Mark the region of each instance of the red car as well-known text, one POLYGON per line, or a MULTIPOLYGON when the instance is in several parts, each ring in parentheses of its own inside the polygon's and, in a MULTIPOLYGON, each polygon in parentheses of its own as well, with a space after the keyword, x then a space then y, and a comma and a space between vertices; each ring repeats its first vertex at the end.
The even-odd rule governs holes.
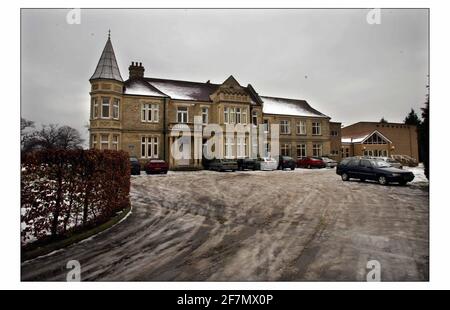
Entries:
POLYGON ((147 174, 158 173, 162 173, 166 174, 168 171, 169 166, 168 165, 164 160, 158 160, 154 159, 149 161, 145 164, 145 170, 147 174))
POLYGON ((321 158, 317 157, 303 157, 305 158, 298 159, 297 162, 297 167, 306 168, 325 168, 326 166, 326 164, 321 158))

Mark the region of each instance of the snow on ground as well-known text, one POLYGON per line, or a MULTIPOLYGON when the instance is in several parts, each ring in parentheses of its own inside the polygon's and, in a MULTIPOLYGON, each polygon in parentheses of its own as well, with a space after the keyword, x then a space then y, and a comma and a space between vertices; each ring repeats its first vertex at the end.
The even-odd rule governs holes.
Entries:
POLYGON ((424 167, 422 163, 421 163, 416 167, 403 167, 404 170, 411 171, 415 176, 414 180, 410 183, 429 183, 429 181, 426 177, 424 173, 424 167))
POLYGON ((36 280, 65 281, 67 272, 62 266, 75 257, 82 263, 82 280, 87 281, 287 281, 366 281, 367 261, 374 256, 384 267, 382 276, 384 281, 411 281, 428 280, 428 192, 413 186, 382 186, 374 182, 342 181, 333 169, 297 169, 293 171, 259 171, 227 172, 203 171, 171 172, 167 175, 137 176, 132 178, 131 197, 133 212, 126 220, 92 239, 69 247, 64 251, 22 264, 21 281, 36 280))

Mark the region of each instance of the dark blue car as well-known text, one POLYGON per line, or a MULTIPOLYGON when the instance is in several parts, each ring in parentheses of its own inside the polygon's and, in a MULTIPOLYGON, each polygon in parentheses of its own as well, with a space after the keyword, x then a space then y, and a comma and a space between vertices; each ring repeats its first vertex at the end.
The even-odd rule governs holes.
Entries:
POLYGON ((347 181, 352 178, 359 179, 362 181, 369 180, 374 180, 383 185, 386 185, 390 183, 398 183, 402 185, 405 185, 414 179, 414 173, 393 167, 383 160, 360 158, 346 158, 337 166, 336 173, 341 176, 343 181, 347 181))

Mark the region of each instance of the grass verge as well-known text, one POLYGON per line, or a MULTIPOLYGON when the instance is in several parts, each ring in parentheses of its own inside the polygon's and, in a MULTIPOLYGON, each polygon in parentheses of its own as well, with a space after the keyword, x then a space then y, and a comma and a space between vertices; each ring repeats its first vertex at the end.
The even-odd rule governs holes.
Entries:
POLYGON ((121 212, 104 223, 97 226, 81 232, 77 232, 71 235, 64 239, 55 241, 47 244, 29 248, 21 251, 21 261, 23 262, 52 252, 68 246, 75 243, 79 242, 103 231, 110 228, 124 218, 131 211, 131 207, 128 207, 121 212))

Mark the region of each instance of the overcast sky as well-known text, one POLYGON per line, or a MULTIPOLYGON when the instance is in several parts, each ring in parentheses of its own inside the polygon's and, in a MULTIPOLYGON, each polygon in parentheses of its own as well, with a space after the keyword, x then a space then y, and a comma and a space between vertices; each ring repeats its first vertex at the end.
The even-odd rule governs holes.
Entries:
POLYGON ((369 25, 366 20, 367 10, 121 10, 81 10, 81 24, 68 24, 65 17, 69 10, 22 10, 22 107, 22 117, 33 120, 38 124, 59 123, 78 128, 87 139, 86 125, 89 119, 89 78, 93 73, 107 39, 108 29, 111 29, 111 38, 123 79, 128 79, 128 67, 132 60, 142 62, 147 76, 152 77, 221 83, 231 74, 243 85, 252 84, 260 95, 305 99, 315 108, 346 125, 359 121, 378 121, 382 117, 393 122, 401 122, 412 107, 419 113, 425 99, 428 69, 428 10, 407 10, 386 9, 381 11, 381 24, 369 25))

